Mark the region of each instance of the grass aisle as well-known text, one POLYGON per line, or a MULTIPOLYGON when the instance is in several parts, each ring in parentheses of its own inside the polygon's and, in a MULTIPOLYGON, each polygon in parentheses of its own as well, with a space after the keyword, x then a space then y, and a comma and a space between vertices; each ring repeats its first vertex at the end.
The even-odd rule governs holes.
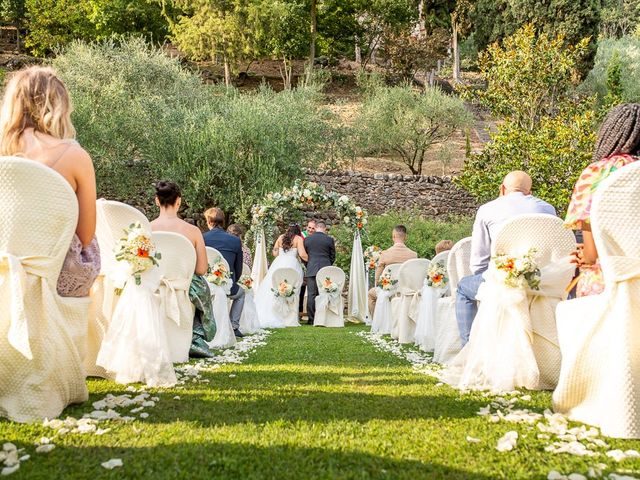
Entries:
MULTIPOLYGON (((182 390, 148 391, 161 398, 157 406, 147 410, 151 416, 128 423, 100 424, 113 429, 104 435, 70 434, 53 439, 57 446, 50 454, 35 454, 33 444, 41 436, 52 436, 54 432, 39 425, 21 426, 0 421, 0 442, 12 441, 32 455, 10 479, 54 479, 148 478, 153 479, 288 479, 324 478, 377 479, 475 478, 480 479, 546 478, 549 470, 586 473, 588 468, 603 460, 613 468, 613 460, 604 456, 591 458, 546 453, 534 427, 520 424, 493 423, 475 413, 489 401, 480 395, 462 395, 427 376, 414 372, 407 362, 378 350, 355 334, 364 327, 331 330, 304 327, 273 332, 266 346, 260 347, 242 365, 226 365, 202 376, 211 382, 195 384, 182 390), (502 453, 495 449, 498 439, 510 429, 521 433, 516 450, 502 453), (125 466, 108 472, 99 464, 113 458, 121 458, 125 466), (479 437, 480 443, 468 443, 466 436, 479 437)), ((103 380, 90 381, 93 402, 107 393, 126 394, 125 388, 103 380)), ((541 411, 549 406, 549 393, 536 393, 526 407, 541 411)), ((640 442, 608 441, 612 448, 639 448, 640 442)), ((90 404, 69 409, 66 414, 78 417, 91 410, 90 404)), ((638 460, 626 460, 619 465, 628 469, 640 467, 638 460)))

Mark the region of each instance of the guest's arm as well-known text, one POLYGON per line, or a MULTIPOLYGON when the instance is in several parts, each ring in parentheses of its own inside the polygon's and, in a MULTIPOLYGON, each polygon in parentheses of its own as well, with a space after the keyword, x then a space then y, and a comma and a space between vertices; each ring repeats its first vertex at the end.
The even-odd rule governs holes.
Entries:
POLYGON ((598 258, 598 254, 595 243, 590 224, 583 224, 583 247, 581 257, 581 263, 587 265, 591 265, 595 263, 598 258))
POLYGON ((304 241, 301 237, 296 237, 295 241, 297 245, 295 246, 298 250, 298 254, 303 261, 308 261, 308 255, 305 248, 304 241))
POLYGON ((208 268, 208 262, 204 240, 203 235, 197 227, 193 227, 193 235, 194 245, 196 250, 196 254, 197 258, 195 272, 193 272, 197 275, 206 275, 208 268))
POLYGON ((279 236, 274 245, 272 252, 273 257, 277 257, 279 253, 279 248, 281 247, 282 243, 282 236, 283 235, 279 236))
POLYGON ((471 246, 470 269, 473 274, 479 274, 486 270, 491 256, 491 241, 488 226, 486 222, 483 218, 483 210, 481 206, 477 213, 473 228, 471 246))
POLYGON ((94 167, 91 159, 87 152, 79 146, 73 146, 70 150, 69 156, 73 156, 74 162, 74 175, 75 185, 73 186, 78 200, 79 212, 77 228, 76 233, 84 246, 89 245, 94 237, 96 228, 96 184, 94 167))
POLYGON ((375 272, 375 278, 376 284, 379 280, 382 274, 387 265, 386 260, 386 256, 385 252, 382 252, 379 261, 378 265, 375 272))

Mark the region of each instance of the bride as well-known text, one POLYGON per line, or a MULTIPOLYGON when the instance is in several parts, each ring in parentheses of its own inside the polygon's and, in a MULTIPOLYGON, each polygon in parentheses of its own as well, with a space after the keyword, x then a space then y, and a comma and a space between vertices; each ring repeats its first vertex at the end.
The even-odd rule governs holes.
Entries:
POLYGON ((284 319, 278 317, 274 312, 274 308, 275 297, 271 289, 273 272, 278 269, 283 268, 291 268, 297 271, 302 279, 304 274, 300 260, 304 261, 308 261, 308 256, 305 250, 303 240, 301 229, 298 225, 290 225, 286 233, 277 239, 272 252, 275 258, 261 283, 256 295, 255 302, 259 318, 261 328, 280 328, 290 326, 285 324, 284 319))

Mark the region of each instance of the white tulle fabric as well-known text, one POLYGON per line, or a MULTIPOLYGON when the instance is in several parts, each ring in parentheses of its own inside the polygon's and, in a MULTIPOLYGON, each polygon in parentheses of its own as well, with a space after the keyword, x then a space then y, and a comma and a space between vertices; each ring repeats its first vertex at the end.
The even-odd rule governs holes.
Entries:
POLYGON ((317 274, 316 279, 317 286, 320 293, 316 298, 316 312, 314 325, 335 328, 344 327, 344 304, 342 294, 345 281, 345 274, 340 268, 331 266, 322 268, 317 274), (338 287, 337 291, 330 293, 322 290, 322 283, 326 278, 330 278, 338 287))
POLYGON ((159 268, 152 268, 142 274, 139 286, 132 277, 126 283, 112 317, 96 361, 97 365, 104 368, 115 381, 123 384, 141 382, 151 387, 162 387, 174 385, 177 381, 170 355, 164 320, 160 313, 159 298, 153 294, 160 286, 161 274, 159 268))
POLYGON ((471 274, 470 266, 471 246, 471 237, 466 237, 455 244, 452 248, 447 259, 447 271, 449 279, 449 296, 437 300, 435 323, 435 329, 434 362, 445 364, 449 362, 460 352, 461 346, 460 335, 455 312, 455 299, 457 286, 460 279, 471 274))
POLYGON ((88 398, 83 361, 86 350, 89 298, 61 298, 56 293, 57 279, 77 226, 78 208, 75 194, 64 178, 54 171, 33 161, 3 156, 0 160, 0 300, 0 416, 19 422, 37 421, 58 416, 67 405, 84 401, 88 398))
POLYGON ((508 287, 504 283, 502 274, 491 264, 485 275, 485 282, 480 286, 477 296, 479 308, 471 329, 470 340, 442 374, 442 378, 445 382, 462 389, 489 390, 495 392, 506 392, 522 387, 533 390, 540 389, 540 370, 534 349, 534 324, 536 320, 531 314, 536 311, 553 309, 558 302, 566 295, 565 290, 567 277, 575 268, 566 257, 558 262, 542 268, 540 290, 533 290, 508 287))
POLYGON ((599 427, 604 435, 621 438, 640 438, 640 224, 637 215, 631 214, 640 202, 640 161, 617 170, 601 184, 593 198, 591 224, 606 287, 602 294, 563 302, 557 306, 558 337, 563 360, 559 381, 553 397, 555 411, 568 415, 570 419, 599 427))
MULTIPOLYGON (((378 286, 376 290, 377 297, 371 327, 371 333, 383 335, 387 335, 391 334, 392 328, 392 322, 391 299, 397 294, 398 286, 397 283, 388 290, 384 290, 378 286)), ((382 274, 383 276, 390 274, 392 280, 397 280, 398 271, 401 265, 399 264, 387 265, 382 274)))
POLYGON ((261 328, 283 328, 289 326, 299 326, 297 315, 298 309, 298 293, 287 299, 276 298, 272 290, 280 280, 286 280, 291 284, 296 286, 296 291, 299 292, 303 276, 303 272, 296 247, 285 252, 281 247, 278 255, 273 262, 256 293, 255 302, 261 328), (274 276, 278 278, 274 284, 274 276))
POLYGON ((228 286, 223 287, 209 283, 209 287, 212 295, 212 305, 216 326, 216 333, 214 339, 207 344, 214 349, 221 349, 228 348, 236 344, 236 339, 230 319, 227 297, 228 293, 228 286))
POLYGON ((398 335, 398 341, 401 343, 415 343, 415 329, 419 314, 419 307, 421 300, 421 293, 427 274, 430 264, 429 259, 412 259, 403 263, 398 273, 399 284, 399 296, 398 335))
POLYGON ((253 289, 245 290, 243 313, 241 314, 240 325, 240 331, 244 334, 252 334, 260 330, 260 324, 254 298, 254 293, 253 289))
POLYGON ((415 344, 422 350, 428 352, 433 352, 435 347, 436 334, 435 325, 435 319, 437 311, 437 300, 443 296, 447 289, 445 288, 436 288, 429 286, 425 284, 421 290, 419 310, 415 332, 415 344))
POLYGON ((357 322, 371 323, 368 310, 368 293, 366 272, 361 237, 359 232, 355 232, 351 259, 349 279, 348 302, 348 313, 351 320, 357 322))
POLYGON ((260 230, 256 236, 255 241, 255 249, 251 271, 251 277, 253 281, 253 288, 257 293, 268 271, 268 264, 266 250, 266 243, 264 231, 260 230))
POLYGON ((114 251, 118 242, 122 237, 125 229, 129 227, 132 223, 139 222, 145 230, 151 231, 150 223, 143 213, 133 207, 120 202, 101 199, 96 201, 96 237, 100 246, 101 260, 101 271, 91 292, 92 314, 89 319, 87 354, 85 361, 87 375, 108 378, 104 369, 96 365, 96 358, 109 325, 119 297, 115 293, 116 289, 122 289, 127 278, 122 276, 123 269, 118 267, 114 251))

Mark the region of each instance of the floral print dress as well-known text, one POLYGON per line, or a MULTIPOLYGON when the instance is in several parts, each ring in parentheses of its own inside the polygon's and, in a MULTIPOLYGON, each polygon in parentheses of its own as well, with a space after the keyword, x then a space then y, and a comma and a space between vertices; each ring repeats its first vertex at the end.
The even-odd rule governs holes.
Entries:
MULTIPOLYGON (((591 164, 584 170, 576 183, 568 209, 566 218, 564 223, 566 227, 575 230, 582 230, 585 225, 590 225, 591 208, 593 196, 599 185, 616 170, 636 161, 639 158, 629 155, 620 154, 611 156, 591 164)), ((578 297, 599 294, 604 290, 604 282, 599 264, 597 261, 594 265, 581 267, 581 275, 577 287, 576 293, 578 297)))

